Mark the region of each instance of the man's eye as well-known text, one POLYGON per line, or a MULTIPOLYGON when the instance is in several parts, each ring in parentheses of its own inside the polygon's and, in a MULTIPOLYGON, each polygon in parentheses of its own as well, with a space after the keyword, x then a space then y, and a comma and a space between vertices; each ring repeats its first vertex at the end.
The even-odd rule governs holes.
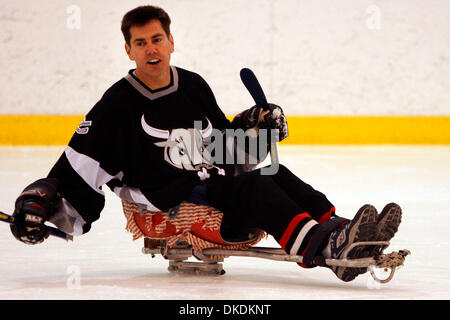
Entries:
POLYGON ((136 46, 142 46, 146 44, 143 42, 138 42, 137 41, 136 46))
POLYGON ((160 38, 155 38, 154 40, 153 38, 153 43, 157 43, 162 41, 162 39, 160 38))

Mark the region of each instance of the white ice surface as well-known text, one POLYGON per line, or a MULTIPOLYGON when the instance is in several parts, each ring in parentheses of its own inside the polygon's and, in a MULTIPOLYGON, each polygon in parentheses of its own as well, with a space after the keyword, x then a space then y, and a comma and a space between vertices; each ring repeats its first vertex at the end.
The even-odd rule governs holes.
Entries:
MULTIPOLYGON (((339 215, 351 218, 362 204, 371 203, 380 211, 387 202, 395 201, 402 206, 404 215, 402 224, 389 250, 409 249, 412 253, 392 281, 380 287, 374 284, 368 273, 347 284, 339 281, 330 270, 322 268, 302 269, 294 263, 272 261, 253 258, 229 258, 224 261, 225 275, 217 278, 173 275, 167 271, 168 262, 160 257, 152 258, 141 253, 143 240, 132 241, 130 234, 125 231, 125 221, 118 198, 105 187, 107 201, 102 216, 93 226, 91 231, 70 243, 51 237, 41 245, 28 246, 17 241, 12 236, 6 223, 0 223, 0 299, 191 299, 198 300, 219 299, 274 300, 311 299, 450 299, 450 276, 448 271, 450 247, 448 232, 450 228, 450 146, 417 146, 280 146, 279 151, 281 161, 304 180, 326 194, 336 207, 339 215)), ((62 151, 64 147, 0 147, 0 210, 9 213, 13 211, 14 200, 25 186, 37 179, 45 176, 62 151)), ((278 246, 270 237, 259 245, 278 246)))

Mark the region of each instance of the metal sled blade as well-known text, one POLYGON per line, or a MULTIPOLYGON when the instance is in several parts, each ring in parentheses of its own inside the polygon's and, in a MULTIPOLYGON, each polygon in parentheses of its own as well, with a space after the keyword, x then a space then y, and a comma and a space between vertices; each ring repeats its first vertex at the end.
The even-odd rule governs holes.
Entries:
POLYGON ((178 261, 170 260, 168 270, 172 273, 176 273, 196 275, 211 276, 217 276, 225 274, 225 270, 223 270, 222 264, 214 262, 196 262, 178 261))

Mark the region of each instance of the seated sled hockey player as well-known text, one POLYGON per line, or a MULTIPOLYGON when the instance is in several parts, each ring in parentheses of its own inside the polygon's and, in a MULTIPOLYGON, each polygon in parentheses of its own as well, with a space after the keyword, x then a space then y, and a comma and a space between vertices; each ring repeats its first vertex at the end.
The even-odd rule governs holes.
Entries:
MULTIPOLYGON (((78 236, 88 232, 93 222, 99 219, 105 200, 102 186, 106 184, 122 201, 128 229, 134 233, 135 238, 142 236, 155 239, 166 239, 169 246, 181 238, 196 248, 249 248, 267 234, 271 235, 288 254, 304 256, 302 267, 314 267, 313 258, 317 256, 339 259, 344 249, 353 243, 363 241, 389 241, 394 235, 401 221, 401 208, 393 203, 387 205, 379 215, 372 205, 363 205, 351 220, 336 216, 335 208, 326 196, 303 181, 282 165, 272 174, 263 174, 262 169, 255 166, 265 159, 259 159, 253 163, 235 164, 224 161, 207 162, 214 156, 204 151, 211 142, 211 133, 215 132, 214 141, 236 160, 236 150, 240 148, 247 151, 248 146, 239 144, 233 132, 238 129, 245 131, 254 128, 256 133, 264 129, 276 129, 278 142, 288 136, 287 123, 281 107, 269 103, 269 110, 261 111, 260 106, 254 106, 240 113, 230 122, 219 107, 209 86, 200 75, 169 64, 174 49, 174 39, 170 31, 170 18, 163 9, 152 6, 141 6, 130 11, 123 17, 121 29, 125 39, 125 49, 129 59, 137 66, 109 88, 86 116, 74 134, 65 150, 46 177, 28 185, 16 200, 14 216, 17 223, 11 225, 11 231, 18 240, 28 244, 39 244, 49 236, 49 228, 44 224, 47 220, 69 235, 78 236)), ((365 272, 365 268, 329 267, 340 280, 348 281, 365 272)), ((356 247, 349 252, 349 259, 374 256, 379 248, 369 245, 356 247)), ((220 153, 221 149, 217 147, 214 152, 220 153)), ((262 145, 268 148, 270 141, 262 145)))

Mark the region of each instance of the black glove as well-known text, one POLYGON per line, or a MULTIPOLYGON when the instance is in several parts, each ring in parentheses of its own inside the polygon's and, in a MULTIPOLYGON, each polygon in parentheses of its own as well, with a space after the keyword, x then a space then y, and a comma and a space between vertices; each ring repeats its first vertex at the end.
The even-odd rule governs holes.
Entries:
MULTIPOLYGON (((233 119, 232 124, 234 128, 240 128, 245 131, 256 126, 260 129, 278 129, 279 131, 278 141, 282 141, 284 139, 288 136, 288 127, 286 119, 284 114, 282 108, 277 105, 268 103, 268 110, 269 112, 265 114, 262 120, 258 123, 260 113, 265 111, 259 106, 254 106, 240 113, 233 119)), ((268 137, 272 137, 269 134, 268 137)))
POLYGON ((21 194, 17 199, 15 203, 15 209, 13 216, 15 219, 14 223, 10 225, 12 234, 19 240, 27 244, 37 244, 43 242, 50 234, 49 228, 44 224, 55 212, 55 208, 61 200, 60 196, 57 192, 56 179, 40 179, 25 188, 21 194))
POLYGON ((254 106, 244 111, 243 111, 235 116, 232 122, 232 126, 237 129, 238 128, 242 129, 246 131, 251 128, 255 127, 258 123, 258 119, 261 108, 258 106, 254 106))
POLYGON ((279 129, 278 141, 282 141, 284 139, 289 135, 288 131, 288 127, 286 118, 281 107, 277 105, 268 103, 269 111, 266 115, 265 113, 263 120, 258 124, 259 129, 279 129))

